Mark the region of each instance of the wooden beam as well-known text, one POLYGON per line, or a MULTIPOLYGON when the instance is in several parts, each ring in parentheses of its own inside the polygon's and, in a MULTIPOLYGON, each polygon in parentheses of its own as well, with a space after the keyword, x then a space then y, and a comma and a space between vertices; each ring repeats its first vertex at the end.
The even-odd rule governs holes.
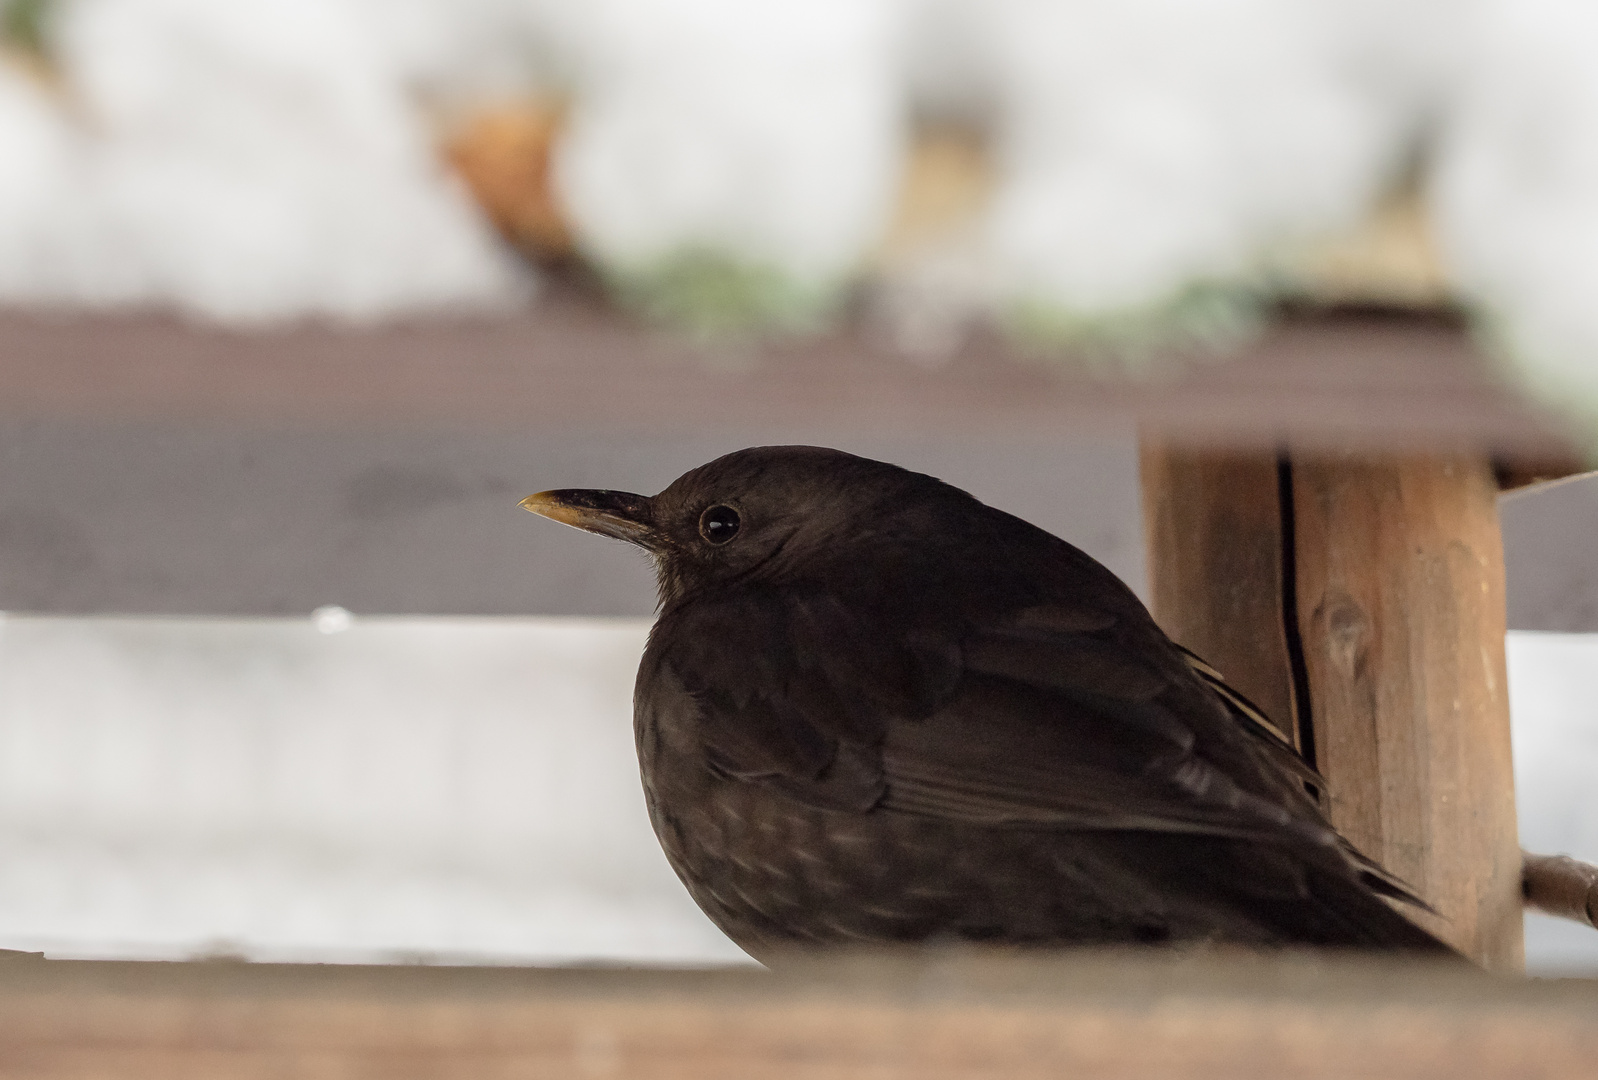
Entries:
POLYGON ((1146 445, 1143 462, 1154 615, 1174 638, 1203 655, 1275 717, 1293 717, 1301 748, 1328 780, 1331 819, 1359 848, 1408 882, 1441 914, 1410 914, 1493 970, 1518 970, 1523 962, 1519 851, 1516 830, 1504 652, 1504 572, 1492 470, 1485 455, 1374 457, 1296 455, 1285 467, 1278 458, 1146 445))
POLYGON ((1163 356, 1152 378, 1128 378, 1072 354, 1028 356, 984 331, 936 366, 899 353, 881 331, 866 322, 809 338, 702 346, 637 326, 575 283, 551 276, 535 307, 495 317, 429 320, 367 328, 306 324, 257 333, 227 331, 148 312, 73 318, 0 309, 0 419, 187 420, 290 429, 306 425, 493 428, 586 436, 743 430, 812 431, 814 436, 960 433, 1052 439, 1062 430, 1144 425, 1178 435, 1269 448, 1283 438, 1334 446, 1421 447, 1449 439, 1505 453, 1544 455, 1566 453, 1573 442, 1559 419, 1507 385, 1455 321, 1418 314, 1305 313, 1284 319, 1229 356, 1163 356))
POLYGON ((1490 979, 1455 964, 1443 971, 1414 961, 1146 953, 980 958, 959 955, 830 962, 793 973, 309 967, 236 964, 116 964, 29 960, 0 963, 0 1071, 13 1080, 114 1077, 130 1080, 327 1080, 368 1077, 684 1080, 923 1078, 1167 1077, 1171 1080, 1256 1076, 1288 1078, 1359 1077, 1426 1080, 1592 1075, 1598 1056, 1598 984, 1581 980, 1534 983, 1490 979))

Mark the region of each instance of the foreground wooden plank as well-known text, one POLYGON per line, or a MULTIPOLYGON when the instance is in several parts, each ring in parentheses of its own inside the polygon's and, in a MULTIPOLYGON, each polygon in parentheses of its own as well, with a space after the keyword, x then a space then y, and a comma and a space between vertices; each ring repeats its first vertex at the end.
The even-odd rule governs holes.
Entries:
POLYGON ((1244 1076, 1414 1078, 1589 1076, 1598 1058, 1598 984, 1582 981, 1538 984, 1494 979, 1477 972, 1344 958, 1086 954, 999 960, 960 956, 851 960, 780 976, 751 970, 690 973, 564 970, 345 968, 14 961, 0 966, 0 1074, 21 1078, 106 1077, 235 1080, 275 1077, 652 1078, 1022 1078, 1059 1076, 1229 1078, 1244 1076))

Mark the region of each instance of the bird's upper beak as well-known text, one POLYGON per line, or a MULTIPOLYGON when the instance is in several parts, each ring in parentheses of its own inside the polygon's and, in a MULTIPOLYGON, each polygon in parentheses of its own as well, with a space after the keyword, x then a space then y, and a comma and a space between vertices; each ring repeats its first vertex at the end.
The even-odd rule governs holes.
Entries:
POLYGON ((522 500, 518 505, 529 511, 573 527, 627 541, 651 551, 659 550, 661 537, 654 525, 652 499, 628 492, 581 489, 556 489, 537 493, 522 500))

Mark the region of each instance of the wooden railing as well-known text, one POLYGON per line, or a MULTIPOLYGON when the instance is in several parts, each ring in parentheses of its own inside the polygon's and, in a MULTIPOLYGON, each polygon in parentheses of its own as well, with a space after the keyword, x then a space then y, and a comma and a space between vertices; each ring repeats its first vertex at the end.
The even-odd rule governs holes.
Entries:
POLYGON ((1577 1077, 1598 1074, 1598 983, 1502 981, 1465 968, 1341 957, 1254 957, 1199 953, 1181 955, 938 956, 838 959, 788 973, 301 967, 230 964, 120 964, 14 960, 0 966, 0 1074, 19 1080, 114 1077, 130 1080, 328 1080, 367 1077, 734 1080, 1116 1077, 1205 1078, 1428 1078, 1577 1077))

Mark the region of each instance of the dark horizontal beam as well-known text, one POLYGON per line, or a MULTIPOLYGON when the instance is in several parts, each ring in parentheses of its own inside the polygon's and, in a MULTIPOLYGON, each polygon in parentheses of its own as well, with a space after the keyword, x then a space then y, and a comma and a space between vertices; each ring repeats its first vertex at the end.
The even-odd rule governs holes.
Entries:
POLYGON ((535 307, 504 317, 432 321, 364 330, 311 325, 256 334, 197 327, 169 316, 138 314, 67 318, 14 311, 0 314, 0 417, 219 420, 280 427, 298 424, 457 425, 546 432, 664 434, 800 424, 837 434, 953 432, 1051 436, 1063 429, 1135 426, 1185 438, 1249 445, 1282 441, 1401 446, 1461 444, 1517 453, 1560 453, 1568 444, 1559 422, 1504 385, 1459 327, 1441 317, 1353 312, 1309 314, 1288 318, 1231 357, 1171 357, 1139 378, 1122 369, 1023 356, 984 333, 938 364, 906 358, 868 325, 801 340, 701 347, 632 325, 568 282, 555 281, 535 307))
MULTIPOLYGON (((324 424, 283 429, 243 423, 61 420, 0 423, 0 610, 82 614, 301 615, 328 603, 366 614, 646 615, 654 602, 651 571, 642 557, 622 546, 539 521, 515 508, 520 496, 549 486, 594 486, 656 491, 682 471, 738 446, 763 441, 822 441, 938 475, 1079 545, 1142 590, 1144 565, 1135 441, 1129 431, 1058 432, 1051 438, 1009 438, 965 432, 835 437, 819 426, 670 434, 510 431, 490 426, 384 430, 324 424)), ((1598 475, 1502 496, 1510 628, 1598 632, 1598 475)))
MULTIPOLYGON (((332 603, 362 614, 648 615, 655 600, 653 573, 640 552, 527 515, 515 503, 531 491, 564 486, 610 487, 654 493, 686 469, 752 442, 824 440, 826 434, 794 424, 758 433, 730 431, 666 434, 438 429, 389 430, 331 425, 283 429, 243 424, 61 421, 0 424, 0 610, 80 614, 299 615, 332 603)), ((1135 452, 1130 433, 1031 440, 968 435, 882 436, 858 433, 835 442, 843 448, 936 474, 1081 545, 1138 587, 1143 577, 1135 452)))

